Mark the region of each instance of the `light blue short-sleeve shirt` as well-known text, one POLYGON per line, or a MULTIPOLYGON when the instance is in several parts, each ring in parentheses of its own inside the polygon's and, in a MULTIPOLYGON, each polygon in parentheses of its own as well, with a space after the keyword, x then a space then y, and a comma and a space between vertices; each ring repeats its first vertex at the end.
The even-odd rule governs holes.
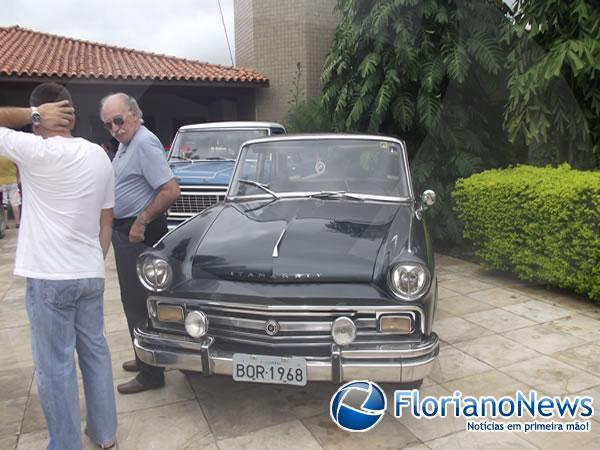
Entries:
POLYGON ((114 216, 118 219, 138 216, 149 205, 159 189, 162 185, 174 178, 173 173, 168 165, 165 151, 159 139, 144 126, 140 126, 128 144, 121 143, 112 162, 115 173, 115 197, 114 216))

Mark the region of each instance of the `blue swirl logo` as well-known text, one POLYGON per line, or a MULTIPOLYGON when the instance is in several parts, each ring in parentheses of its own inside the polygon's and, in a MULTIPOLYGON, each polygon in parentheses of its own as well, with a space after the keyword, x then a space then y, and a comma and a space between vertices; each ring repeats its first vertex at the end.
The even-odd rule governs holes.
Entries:
POLYGON ((370 381, 352 381, 340 387, 332 397, 330 404, 330 415, 333 421, 341 428, 347 431, 356 432, 364 432, 369 430, 375 426, 383 417, 386 410, 387 400, 383 391, 377 384, 370 381))

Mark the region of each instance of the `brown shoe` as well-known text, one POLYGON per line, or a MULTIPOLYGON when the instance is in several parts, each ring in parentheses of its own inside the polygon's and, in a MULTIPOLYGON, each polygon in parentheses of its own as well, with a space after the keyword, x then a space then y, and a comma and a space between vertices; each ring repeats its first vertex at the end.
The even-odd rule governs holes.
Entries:
POLYGON ((122 368, 126 371, 131 372, 137 372, 141 371, 137 364, 137 362, 134 358, 134 360, 130 360, 125 362, 122 364, 122 368))
POLYGON ((128 382, 122 383, 117 386, 118 392, 122 394, 133 394, 153 389, 156 389, 164 386, 164 380, 162 384, 154 385, 145 385, 140 382, 136 377, 128 382))

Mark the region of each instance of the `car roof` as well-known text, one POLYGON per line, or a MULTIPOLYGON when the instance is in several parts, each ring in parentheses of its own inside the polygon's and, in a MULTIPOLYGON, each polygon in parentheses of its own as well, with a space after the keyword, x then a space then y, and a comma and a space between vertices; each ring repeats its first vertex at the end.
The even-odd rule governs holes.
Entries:
POLYGON ((299 141, 322 140, 358 140, 381 141, 387 141, 397 143, 405 150, 406 149, 404 141, 398 138, 390 136, 369 134, 332 133, 324 133, 320 134, 294 134, 280 135, 263 138, 258 138, 250 140, 244 142, 244 146, 251 144, 266 142, 283 141, 299 141))
POLYGON ((186 125, 179 128, 180 131, 198 130, 209 129, 234 129, 239 128, 243 129, 252 128, 281 128, 286 129, 283 125, 273 122, 251 121, 224 121, 222 122, 215 122, 195 124, 186 125))

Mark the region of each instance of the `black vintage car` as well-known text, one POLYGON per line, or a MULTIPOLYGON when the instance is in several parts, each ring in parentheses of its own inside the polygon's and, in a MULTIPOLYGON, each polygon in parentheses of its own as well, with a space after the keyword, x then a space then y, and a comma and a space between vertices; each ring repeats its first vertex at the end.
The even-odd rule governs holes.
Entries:
POLYGON ((239 381, 304 385, 307 381, 326 380, 336 383, 357 379, 418 385, 429 372, 439 350, 438 336, 431 330, 438 296, 432 249, 422 212, 435 201, 435 194, 428 190, 417 200, 413 192, 404 143, 389 137, 354 135, 308 135, 258 139, 246 142, 242 147, 225 202, 207 209, 168 234, 153 249, 139 256, 137 269, 140 280, 151 293, 148 298, 149 320, 135 329, 136 355, 149 364, 211 374, 228 375, 239 381))

